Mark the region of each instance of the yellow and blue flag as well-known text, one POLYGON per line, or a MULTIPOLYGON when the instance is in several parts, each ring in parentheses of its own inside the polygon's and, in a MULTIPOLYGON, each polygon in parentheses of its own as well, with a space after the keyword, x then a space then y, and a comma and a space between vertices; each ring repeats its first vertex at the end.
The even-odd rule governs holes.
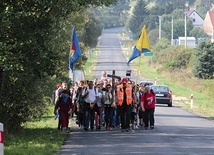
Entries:
POLYGON ((130 62, 141 55, 141 53, 151 52, 151 50, 149 42, 147 35, 146 28, 145 24, 142 29, 142 31, 140 36, 136 43, 135 48, 134 46, 133 52, 129 59, 127 63, 129 65, 130 62))
POLYGON ((75 27, 73 27, 72 36, 72 38, 70 48, 70 52, 69 57, 70 55, 69 63, 69 67, 72 72, 73 72, 73 68, 75 61, 79 59, 82 55, 81 50, 79 45, 78 40, 76 33, 76 31, 75 27))

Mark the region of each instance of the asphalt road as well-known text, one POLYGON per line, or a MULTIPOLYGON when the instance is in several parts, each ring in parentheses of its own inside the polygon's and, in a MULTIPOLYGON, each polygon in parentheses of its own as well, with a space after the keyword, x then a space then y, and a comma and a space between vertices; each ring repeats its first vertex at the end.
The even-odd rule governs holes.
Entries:
MULTIPOLYGON (((139 155, 145 154, 156 155, 214 155, 214 122, 188 112, 175 106, 171 107, 167 107, 166 105, 157 105, 155 112, 155 128, 152 130, 139 129, 131 132, 121 132, 119 128, 114 128, 113 131, 107 131, 103 129, 100 131, 84 131, 76 126, 72 127, 72 131, 65 142, 59 155, 95 155, 99 154, 110 155, 128 155, 132 154, 139 155)), ((120 29, 111 29, 107 30, 104 30, 99 42, 99 56, 98 65, 96 68, 96 77, 100 78, 102 70, 106 70, 108 74, 111 74, 112 70, 115 70, 117 75, 124 77, 127 69, 126 61, 120 48, 119 39, 117 34, 120 29)), ((135 79, 134 75, 131 79, 135 79)))
MULTIPOLYGON (((95 68, 95 78, 96 78, 100 79, 102 71, 106 71, 108 75, 109 74, 112 74, 112 71, 115 70, 116 75, 123 77, 126 77, 126 71, 131 69, 127 65, 127 61, 124 56, 122 52, 121 45, 120 46, 119 32, 122 31, 122 28, 117 28, 113 29, 108 29, 104 30, 102 35, 99 40, 98 47, 98 52, 97 52, 99 56, 97 63, 97 65, 95 68)), ((132 80, 136 80, 135 74, 131 74, 133 75, 130 77, 132 80)), ((132 73, 136 73, 134 72, 136 71, 132 70, 132 73)))

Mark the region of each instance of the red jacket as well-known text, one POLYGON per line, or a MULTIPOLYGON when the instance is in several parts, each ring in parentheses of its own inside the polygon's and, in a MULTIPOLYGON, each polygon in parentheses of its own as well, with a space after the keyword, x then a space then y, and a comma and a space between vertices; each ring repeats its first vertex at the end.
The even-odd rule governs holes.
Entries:
POLYGON ((65 103, 62 97, 60 97, 58 101, 56 103, 55 108, 58 109, 59 108, 61 112, 65 112, 66 113, 71 109, 73 108, 72 100, 69 96, 66 102, 65 103))

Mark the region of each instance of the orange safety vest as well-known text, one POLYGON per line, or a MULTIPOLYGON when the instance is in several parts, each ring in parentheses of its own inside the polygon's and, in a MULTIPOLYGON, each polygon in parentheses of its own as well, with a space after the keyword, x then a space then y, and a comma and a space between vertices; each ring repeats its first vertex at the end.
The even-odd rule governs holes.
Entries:
MULTIPOLYGON (((116 88, 116 93, 119 107, 120 105, 121 107, 124 99, 124 93, 123 84, 119 84, 121 85, 117 85, 116 88)), ((132 103, 133 98, 132 97, 132 85, 130 84, 126 84, 126 91, 125 89, 126 97, 126 101, 127 105, 131 105, 132 103)))

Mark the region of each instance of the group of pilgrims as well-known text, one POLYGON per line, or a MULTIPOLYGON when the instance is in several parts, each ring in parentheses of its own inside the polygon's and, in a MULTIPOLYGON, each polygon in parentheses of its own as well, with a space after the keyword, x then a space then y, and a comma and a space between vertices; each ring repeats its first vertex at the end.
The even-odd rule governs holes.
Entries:
POLYGON ((155 103, 156 101, 154 92, 150 88, 149 84, 137 84, 133 81, 126 77, 122 78, 116 78, 112 87, 112 79, 107 77, 106 71, 103 71, 100 79, 96 79, 92 80, 75 82, 69 89, 68 84, 64 82, 60 84, 57 84, 57 88, 54 92, 53 98, 54 102, 54 112, 55 116, 58 120, 58 129, 70 132, 69 121, 70 118, 75 116, 76 122, 79 128, 85 131, 94 130, 98 131, 101 130, 107 130, 111 131, 115 128, 120 128, 121 132, 129 132, 140 128, 149 129, 147 128, 154 129, 154 119, 155 103))

